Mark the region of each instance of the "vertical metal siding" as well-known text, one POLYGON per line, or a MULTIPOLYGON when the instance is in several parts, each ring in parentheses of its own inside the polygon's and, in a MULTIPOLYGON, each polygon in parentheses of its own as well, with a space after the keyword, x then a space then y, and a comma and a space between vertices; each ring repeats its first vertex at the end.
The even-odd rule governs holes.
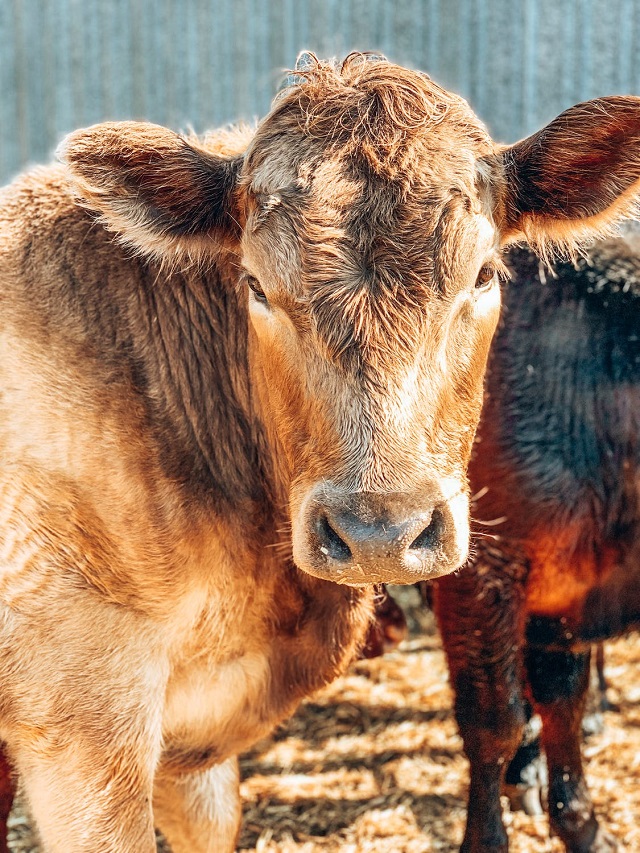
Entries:
POLYGON ((607 93, 640 93, 640 0, 0 0, 0 179, 5 180, 29 162, 46 161, 62 135, 75 127, 107 119, 142 118, 180 129, 193 127, 197 130, 264 114, 280 81, 282 69, 292 65, 298 52, 305 47, 325 56, 341 56, 353 49, 375 49, 398 61, 428 71, 436 80, 466 96, 499 140, 510 141, 532 131, 574 102, 607 93))

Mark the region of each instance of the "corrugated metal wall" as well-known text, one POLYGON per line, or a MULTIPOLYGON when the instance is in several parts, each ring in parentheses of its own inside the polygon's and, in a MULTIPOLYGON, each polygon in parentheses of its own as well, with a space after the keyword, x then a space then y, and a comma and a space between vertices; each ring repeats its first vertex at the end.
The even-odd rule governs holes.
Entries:
POLYGON ((144 118, 179 129, 191 126, 200 130, 239 118, 250 119, 265 112, 286 68, 292 65, 299 50, 309 48, 324 56, 340 56, 352 49, 375 49, 400 62, 427 71, 437 80, 467 97, 498 139, 509 142, 533 130, 574 102, 606 93, 640 93, 640 0, 0 0, 0 179, 4 181, 28 162, 46 160, 65 131, 107 118, 144 118))

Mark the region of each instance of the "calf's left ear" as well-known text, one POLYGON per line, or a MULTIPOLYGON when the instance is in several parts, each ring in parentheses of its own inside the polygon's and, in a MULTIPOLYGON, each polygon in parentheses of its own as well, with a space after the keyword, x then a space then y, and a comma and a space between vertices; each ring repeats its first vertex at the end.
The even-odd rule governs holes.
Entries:
POLYGON ((640 194, 640 97, 606 97, 579 104, 565 111, 542 130, 489 158, 490 178, 496 218, 506 244, 524 238, 536 248, 545 251, 549 244, 570 252, 584 242, 605 234, 620 219, 637 213, 640 194))
POLYGON ((72 133, 61 144, 57 154, 67 165, 75 192, 86 207, 98 213, 105 226, 118 233, 122 241, 145 254, 161 258, 177 254, 204 257, 237 242, 240 237, 240 212, 237 194, 237 182, 243 156, 227 157, 217 156, 168 129, 151 124, 132 122, 113 122, 100 124, 72 133))

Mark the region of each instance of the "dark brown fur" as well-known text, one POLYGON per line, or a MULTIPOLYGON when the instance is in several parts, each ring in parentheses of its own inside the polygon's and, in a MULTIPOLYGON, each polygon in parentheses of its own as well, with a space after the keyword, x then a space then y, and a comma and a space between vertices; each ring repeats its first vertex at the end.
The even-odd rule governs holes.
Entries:
POLYGON ((512 255, 515 277, 505 301, 505 314, 490 361, 487 398, 469 477, 480 496, 473 510, 480 531, 473 558, 459 577, 438 581, 435 599, 456 698, 456 712, 471 768, 468 821, 463 850, 476 853, 508 849, 500 812, 500 787, 504 772, 518 747, 529 702, 543 719, 542 740, 549 767, 549 810, 553 829, 573 853, 599 853, 615 849, 615 843, 596 819, 584 777, 580 749, 582 720, 588 688, 591 644, 640 626, 639 558, 640 538, 640 350, 638 331, 640 316, 640 241, 632 233, 626 238, 600 245, 576 267, 561 265, 541 283, 541 262, 526 251, 512 255))

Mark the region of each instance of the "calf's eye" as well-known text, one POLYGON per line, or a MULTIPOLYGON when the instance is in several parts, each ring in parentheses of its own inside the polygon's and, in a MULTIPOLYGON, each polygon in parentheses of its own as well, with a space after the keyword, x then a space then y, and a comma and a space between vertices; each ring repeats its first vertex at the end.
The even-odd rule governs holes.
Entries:
POLYGON ((267 298, 259 283, 258 279, 252 276, 246 276, 245 280, 247 285, 254 294, 259 301, 267 302, 267 298))
POLYGON ((480 270, 474 287, 478 290, 485 288, 493 279, 496 273, 496 270, 494 266, 490 264, 485 264, 480 270))

